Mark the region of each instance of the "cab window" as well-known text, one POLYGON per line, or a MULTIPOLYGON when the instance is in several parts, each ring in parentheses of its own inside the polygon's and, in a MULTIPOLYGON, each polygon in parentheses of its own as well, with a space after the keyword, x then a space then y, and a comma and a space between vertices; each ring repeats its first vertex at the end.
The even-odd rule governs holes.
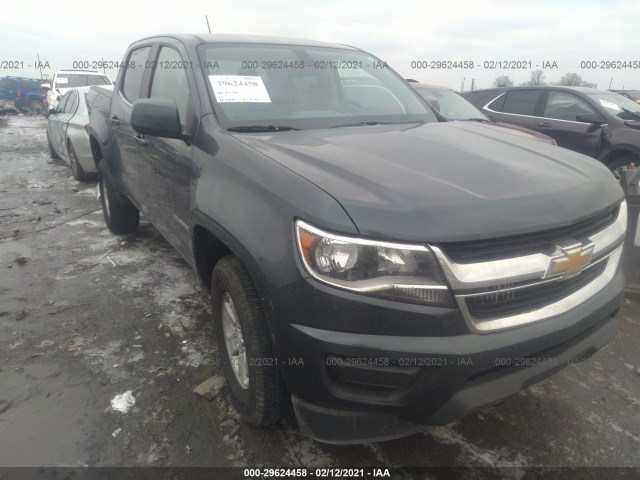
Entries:
POLYGON ((150 47, 143 47, 132 51, 129 56, 126 70, 124 74, 123 86, 121 91, 125 99, 132 103, 140 97, 141 87, 147 59, 150 51, 150 47))

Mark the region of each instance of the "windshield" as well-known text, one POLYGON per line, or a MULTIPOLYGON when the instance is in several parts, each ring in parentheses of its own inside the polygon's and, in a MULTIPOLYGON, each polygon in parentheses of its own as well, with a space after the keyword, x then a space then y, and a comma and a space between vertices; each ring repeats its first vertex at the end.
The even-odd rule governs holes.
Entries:
POLYGON ((616 90, 610 90, 613 92, 618 93, 633 100, 637 102, 640 102, 640 90, 628 90, 624 91, 616 90))
POLYGON ((485 115, 465 99, 451 90, 436 88, 421 87, 416 85, 415 88, 421 96, 431 104, 441 114, 448 119, 453 120, 464 120, 477 119, 488 120, 485 115))
POLYGON ((112 83, 106 75, 96 75, 74 74, 65 74, 56 76, 56 88, 72 88, 85 86, 102 85, 111 85, 112 83))
POLYGON ((436 122, 435 115, 406 82, 381 61, 363 52, 344 49, 293 45, 251 44, 225 44, 202 44, 200 51, 205 71, 212 89, 212 99, 219 118, 227 128, 271 126, 286 129, 324 128, 351 125, 386 123, 436 122))
POLYGON ((609 114, 614 115, 623 120, 640 120, 640 105, 629 99, 621 95, 610 92, 599 92, 595 93, 587 93, 590 97, 606 110, 609 114))

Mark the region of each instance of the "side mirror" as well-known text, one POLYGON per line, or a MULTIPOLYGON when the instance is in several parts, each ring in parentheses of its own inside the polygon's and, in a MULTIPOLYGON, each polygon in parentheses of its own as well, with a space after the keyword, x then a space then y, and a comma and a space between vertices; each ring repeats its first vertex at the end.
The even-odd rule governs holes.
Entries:
POLYGON ((598 115, 594 113, 583 113, 576 116, 576 121, 580 122, 589 123, 597 125, 602 125, 605 123, 602 118, 598 115))
POLYGON ((46 90, 46 91, 51 90, 51 86, 47 83, 43 83, 45 84, 41 84, 40 87, 41 89, 46 90))
POLYGON ((57 110, 54 108, 52 108, 48 110, 48 115, 53 115, 57 113, 57 110))
POLYGON ((131 114, 131 126, 137 133, 160 137, 185 139, 185 136, 182 131, 177 105, 173 100, 163 99, 139 99, 134 102, 131 114))
POLYGON ((60 101, 62 97, 59 95, 56 97, 57 102, 58 101, 60 101))

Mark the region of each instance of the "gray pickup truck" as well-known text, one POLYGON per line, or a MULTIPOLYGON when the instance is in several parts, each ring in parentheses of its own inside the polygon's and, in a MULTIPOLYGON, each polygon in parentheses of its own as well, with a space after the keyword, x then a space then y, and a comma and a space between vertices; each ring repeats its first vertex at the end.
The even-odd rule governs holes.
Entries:
POLYGON ((142 39, 129 46, 113 92, 96 86, 89 94, 91 147, 99 175, 99 187, 106 224, 115 235, 135 232, 141 212, 184 257, 210 291, 217 346, 232 402, 244 419, 259 426, 277 423, 292 406, 302 431, 322 442, 353 443, 393 438, 452 421, 472 411, 501 402, 566 365, 592 355, 615 336, 615 316, 621 304, 624 279, 619 266, 627 215, 622 189, 607 168, 591 158, 480 123, 445 121, 385 62, 354 47, 311 41, 232 35, 167 35, 142 39))

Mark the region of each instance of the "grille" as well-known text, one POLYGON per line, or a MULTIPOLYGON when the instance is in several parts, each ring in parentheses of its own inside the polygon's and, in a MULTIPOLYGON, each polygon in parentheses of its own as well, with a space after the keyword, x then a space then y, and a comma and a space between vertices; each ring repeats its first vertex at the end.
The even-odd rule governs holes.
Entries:
POLYGON ((568 296, 585 286, 602 274, 609 260, 605 260, 587 269, 578 275, 572 278, 540 284, 509 291, 497 292, 488 292, 481 295, 465 298, 465 302, 471 316, 477 321, 523 313, 548 305, 568 296))
POLYGON ((553 251, 556 242, 568 238, 584 238, 601 231, 614 222, 617 217, 619 206, 592 218, 567 227, 553 229, 541 232, 477 241, 446 243, 439 245, 450 259, 457 263, 471 263, 489 261, 509 257, 523 256, 532 253, 547 251, 553 251))

